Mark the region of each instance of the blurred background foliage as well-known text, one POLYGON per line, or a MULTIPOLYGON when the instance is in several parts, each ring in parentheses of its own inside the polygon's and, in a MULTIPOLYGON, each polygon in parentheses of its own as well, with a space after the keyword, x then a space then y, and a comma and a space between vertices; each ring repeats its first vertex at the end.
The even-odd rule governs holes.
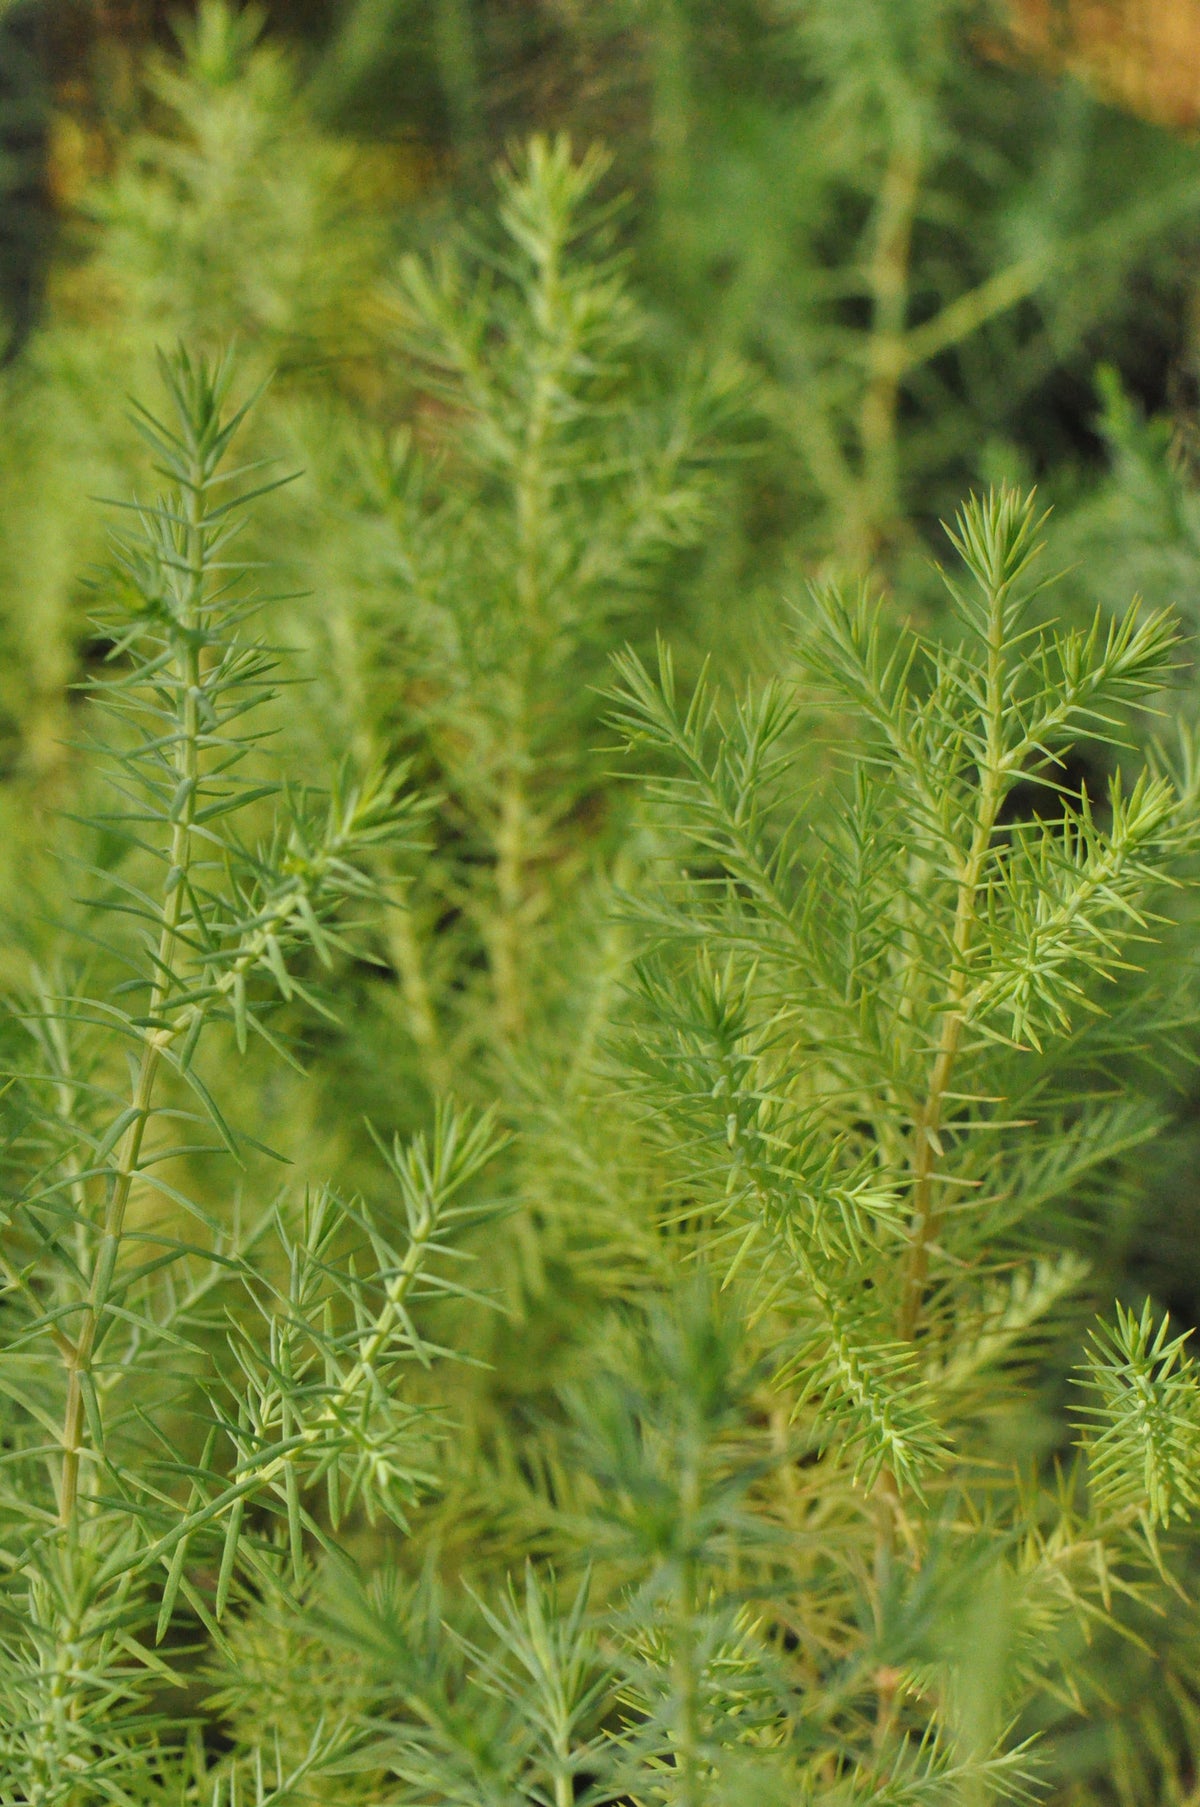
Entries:
MULTIPOLYGON (((728 683, 776 668, 785 602, 827 569, 866 575, 912 617, 947 632, 931 560, 944 555, 939 523, 973 485, 1033 481, 1049 505, 1059 608, 1124 608, 1132 591, 1200 618, 1200 10, 1188 0, 996 0, 285 0, 246 9, 141 0, 12 0, 0 13, 0 903, 23 948, 52 956, 62 877, 45 852, 52 822, 80 806, 78 685, 111 651, 91 628, 85 574, 105 550, 99 497, 147 483, 131 451, 124 397, 150 390, 156 347, 235 342, 247 377, 275 375, 251 429, 255 452, 301 474, 263 509, 255 553, 273 564, 275 633, 299 652, 306 679, 276 716, 294 761, 408 759, 436 802, 430 853, 382 875, 398 902, 370 954, 337 972, 338 1023, 294 1032, 315 1084, 244 1070, 268 1139, 281 1121, 305 1168, 372 1187, 365 1116, 412 1128, 443 1088, 502 1106, 521 1136, 506 1160, 515 1214, 512 1270, 495 1276, 511 1309, 476 1328, 491 1366, 457 1373, 463 1433, 430 1535, 450 1566, 522 1530, 540 1418, 605 1304, 652 1285, 662 1249, 642 1210, 648 1153, 618 1107, 599 1114, 585 1080, 617 995, 627 949, 611 902, 648 850, 613 766, 597 696, 613 649, 668 629, 685 670, 711 655, 728 683), (494 169, 533 133, 568 133, 582 164, 545 157, 541 177, 565 224, 562 244, 535 243, 494 169), (573 397, 549 478, 530 461, 528 397, 548 368, 573 397), (588 270, 573 301, 571 257, 588 270)), ((1134 1298, 1147 1288, 1187 1323, 1200 1314, 1200 1096, 1182 1058, 1169 1081, 1171 1128, 1086 1203, 1106 1285, 1134 1298)), ((1097 784, 1106 764, 1082 747, 1071 782, 1097 784)))

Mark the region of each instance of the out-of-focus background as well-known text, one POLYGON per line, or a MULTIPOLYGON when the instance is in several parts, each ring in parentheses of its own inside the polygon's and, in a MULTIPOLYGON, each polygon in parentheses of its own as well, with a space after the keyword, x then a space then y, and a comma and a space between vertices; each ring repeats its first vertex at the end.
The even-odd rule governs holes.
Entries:
MULTIPOLYGON (((613 234, 642 309, 646 364, 674 378, 698 360, 728 371, 744 399, 722 502, 701 540, 673 563, 643 628, 668 627, 685 663, 712 652, 726 674, 772 667, 786 598, 827 567, 865 574, 938 632, 937 527, 970 487, 1001 479, 1036 483, 1052 517, 1060 609, 1172 603, 1193 632, 1200 604, 1200 0, 659 0, 277 0, 261 7, 132 0, 8 0, 0 15, 0 905, 27 922, 62 881, 43 856, 52 822, 76 803, 81 682, 107 653, 89 625, 88 575, 105 546, 98 498, 143 482, 125 398, 153 392, 155 350, 176 340, 238 345, 248 375, 276 373, 254 428, 257 449, 304 473, 264 511, 261 552, 278 566, 280 633, 310 672, 284 729, 301 757, 405 746, 406 669, 379 525, 394 445, 413 431, 453 466, 455 421, 405 347, 395 274, 405 252, 430 254, 493 207, 493 165, 534 131, 607 146, 613 234)), ((420 999, 393 1008, 407 955, 399 946, 394 967, 358 973, 361 1009, 308 1053, 319 1085, 304 1111, 315 1164, 344 1161, 345 1117, 386 1093, 385 1118, 420 1120, 433 1052, 420 1048, 420 999)), ((1200 1310, 1200 1094, 1185 1077, 1171 1132, 1103 1208, 1117 1284, 1147 1285, 1186 1322, 1200 1310)), ((562 817, 583 864, 600 815, 585 798, 562 817)), ((1194 684, 1185 672, 1178 707, 1191 710, 1194 684)))

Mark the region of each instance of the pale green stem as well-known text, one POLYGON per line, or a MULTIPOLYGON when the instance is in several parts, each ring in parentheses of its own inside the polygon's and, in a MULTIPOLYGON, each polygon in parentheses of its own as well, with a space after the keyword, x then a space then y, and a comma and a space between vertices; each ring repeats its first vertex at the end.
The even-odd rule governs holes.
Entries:
MULTIPOLYGON (((536 826, 528 794, 529 743, 527 723, 530 656, 548 632, 542 570, 549 498, 544 459, 558 364, 551 366, 551 347, 545 343, 534 382, 514 491, 517 547, 516 598, 518 613, 516 628, 522 640, 508 720, 494 831, 496 908, 489 935, 497 1029, 502 1044, 518 1040, 525 1026, 523 939, 528 926, 527 869, 536 841, 536 826)), ((548 331, 557 316, 560 246, 549 246, 539 277, 537 315, 548 331)))
MULTIPOLYGON (((84 1437, 84 1389, 90 1377, 98 1328, 111 1288, 133 1184, 139 1169, 143 1143, 153 1104, 155 1086, 165 1042, 161 1031, 146 1030, 130 1099, 131 1121, 121 1140, 87 1298, 67 1371, 67 1392, 61 1441, 62 1467, 59 1500, 60 1523, 67 1527, 74 1521, 84 1437)), ((173 984, 176 941, 184 905, 198 764, 198 726, 196 702, 201 678, 199 650, 189 635, 185 640, 179 671, 181 710, 174 755, 177 780, 188 783, 185 802, 173 826, 170 847, 171 888, 166 898, 147 1016, 153 1021, 161 1015, 173 984)), ((187 491, 189 582, 182 623, 186 635, 194 626, 203 597, 203 516, 205 485, 203 469, 195 465, 187 491)))
POLYGON ((1022 259, 1001 270, 942 308, 933 318, 909 330, 904 339, 902 366, 904 370, 916 368, 971 336, 990 319, 1012 307, 1035 291, 1054 267, 1053 259, 1048 254, 1040 253, 1022 259))
POLYGON ((569 1715, 564 1711, 558 1715, 553 1737, 554 1759, 554 1774, 553 1779, 555 1807, 573 1807, 575 1796, 569 1730, 569 1715))
POLYGON ((869 561, 879 538, 891 531, 900 513, 897 414, 900 385, 906 364, 907 324, 912 231, 919 197, 923 160, 919 128, 915 122, 900 122, 897 126, 876 209, 874 249, 866 270, 872 305, 872 326, 867 348, 867 381, 860 410, 861 490, 857 520, 851 524, 852 548, 857 564, 869 561))
POLYGON ((425 1070, 436 1091, 447 1091, 452 1076, 423 958, 414 915, 398 888, 394 887, 385 923, 388 949, 398 974, 406 1026, 421 1054, 425 1070))
POLYGON ((685 1463, 680 1496, 683 1547, 676 1600, 676 1629, 673 1678, 676 1710, 675 1753, 680 1784, 679 1807, 699 1807, 700 1794, 699 1783, 699 1677, 696 1664, 695 1637, 696 1563, 690 1547, 699 1510, 699 1475, 695 1460, 685 1463))
MULTIPOLYGON (((601 942, 588 1008, 575 1043, 566 1089, 567 1096, 575 1095, 590 1073, 599 1041, 611 1018, 612 1003, 629 960, 629 935, 624 925, 610 919, 601 942)), ((624 854, 618 854, 612 876, 614 886, 623 887, 629 883, 630 863, 624 854)))
POLYGON ((1005 754, 1003 739, 1003 629, 1004 589, 991 597, 985 696, 987 739, 976 814, 969 848, 959 873, 952 939, 952 964, 942 1010, 941 1029, 923 1102, 913 1127, 912 1148, 913 1204, 897 1328, 900 1336, 911 1341, 919 1325, 929 1268, 930 1249, 938 1227, 942 1200, 936 1182, 936 1162, 941 1152, 939 1138, 945 1102, 969 1013, 969 959, 977 917, 978 894, 1004 794, 1005 754))
MULTIPOLYGON (((421 1054, 425 1068, 437 1091, 447 1091, 452 1078, 419 943, 414 915, 406 902, 403 883, 384 869, 390 907, 384 913, 384 930, 391 959, 399 978, 403 1020, 421 1054)), ((343 602, 331 608, 325 625, 336 671, 338 690, 351 736, 354 755, 362 770, 370 770, 383 763, 378 738, 371 725, 371 712, 364 674, 361 642, 351 608, 343 602)))
MULTIPOLYGON (((79 1626, 73 1620, 65 1626, 57 1626, 53 1653, 49 1660, 51 1670, 48 1710, 44 1717, 35 1760, 29 1807, 43 1807, 44 1803, 61 1798, 57 1792, 63 1770, 63 1760, 69 1749, 69 1731, 76 1697, 75 1680, 81 1666, 79 1626)), ((47 1660, 43 1655, 40 1667, 44 1674, 47 1660)), ((72 1801, 78 1792, 72 1791, 72 1801)))
POLYGON ((687 26, 677 0, 659 0, 652 26, 653 94, 652 132, 657 165, 657 184, 661 210, 670 229, 686 181, 690 110, 687 73, 687 26))
POLYGON ((512 749, 512 761, 503 785, 495 833, 496 867, 496 912, 491 931, 491 950, 498 1033, 502 1042, 510 1044, 518 1039, 526 1023, 521 940, 526 901, 525 873, 529 841, 529 824, 525 778, 519 749, 512 749))
POLYGON ((433 21, 434 50, 459 153, 467 164, 474 160, 480 140, 480 79, 471 12, 466 0, 436 0, 433 21))

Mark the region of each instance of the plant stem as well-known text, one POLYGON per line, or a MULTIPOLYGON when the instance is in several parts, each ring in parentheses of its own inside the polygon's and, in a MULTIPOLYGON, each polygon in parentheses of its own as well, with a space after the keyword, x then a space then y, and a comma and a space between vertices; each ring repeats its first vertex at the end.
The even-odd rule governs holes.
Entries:
POLYGON ((404 1022, 420 1053, 434 1090, 442 1093, 449 1088, 451 1074, 412 910, 398 885, 393 885, 389 900, 392 906, 387 912, 385 929, 389 951, 399 978, 404 1022))
POLYGON ((946 1097, 969 1014, 969 959, 977 915, 977 900, 1004 791, 1004 685, 1003 656, 1005 586, 1001 583, 990 597, 985 700, 987 739, 971 841, 959 872, 952 940, 952 967, 943 1006, 942 1024, 924 1100, 913 1125, 912 1144, 913 1206, 897 1327, 900 1337, 911 1341, 918 1329, 928 1276, 931 1245, 937 1230, 941 1207, 934 1162, 940 1153, 940 1133, 946 1097))
MULTIPOLYGON (((185 799, 172 826, 166 896, 147 1014, 152 1025, 158 1022, 173 988, 176 945, 186 894, 199 763, 197 702, 201 679, 200 651, 195 631, 203 599, 206 474, 198 458, 193 463, 186 489, 186 543, 188 580, 177 645, 177 731, 174 743, 174 771, 185 799)), ((80 1464, 83 1452, 85 1389, 91 1374, 99 1325, 110 1292, 134 1180, 137 1174, 163 1052, 173 1037, 170 1029, 147 1027, 130 1099, 131 1120, 121 1140, 79 1331, 67 1364, 67 1387, 61 1443, 62 1469, 59 1497, 59 1524, 70 1527, 76 1515, 80 1464)))
POLYGON ((556 227, 547 232, 539 250, 535 309, 541 343, 514 480, 513 500, 516 549, 515 597, 522 647, 512 679, 494 830, 496 908, 489 935, 498 1039, 511 1046, 525 1030, 522 939, 527 923, 526 871, 535 835, 527 787, 530 761, 528 713, 532 671, 536 655, 549 632, 543 568, 549 501, 549 482, 545 465, 545 446, 563 362, 570 350, 560 322, 560 283, 561 235, 556 227))
POLYGON ((874 227, 874 248, 866 270, 872 305, 872 328, 867 347, 868 376, 859 416, 859 438, 862 458, 858 519, 852 524, 854 562, 867 563, 880 539, 890 533, 900 513, 897 435, 897 413, 900 385, 907 361, 906 323, 908 310, 911 240, 923 165, 920 129, 917 119, 898 120, 877 206, 874 227))
POLYGON ((696 1667, 695 1632, 696 1560, 692 1549, 700 1502, 699 1466, 694 1458, 685 1462, 680 1491, 680 1510, 682 1551, 676 1600, 676 1622, 674 1662, 674 1688, 676 1709, 675 1754, 680 1782, 679 1807, 698 1807, 699 1719, 699 1678, 696 1667))
MULTIPOLYGON (((383 928, 391 960, 398 977, 402 1021, 419 1050, 435 1091, 444 1092, 450 1088, 450 1071, 410 902, 411 889, 385 866, 380 877, 386 887, 389 906, 384 913, 383 928)), ((346 719, 352 733, 354 754, 361 770, 369 771, 386 764, 386 749, 372 726, 361 634, 350 606, 331 607, 326 620, 326 633, 335 666, 338 690, 344 702, 346 719)))
POLYGON ((478 158, 481 124, 480 74, 472 18, 466 0, 436 0, 433 19, 433 41, 438 70, 446 98, 457 152, 464 164, 470 167, 478 158))
POLYGON ((575 1799, 574 1780, 571 1762, 569 1725, 565 1721, 556 1728, 554 1740, 554 1807, 572 1807, 575 1799))
POLYGON ((652 37, 652 131, 659 210, 668 231, 679 229, 682 195, 686 183, 690 104, 688 77, 688 40, 686 24, 677 0, 659 0, 649 29, 652 37))
MULTIPOLYGON (((39 1666, 43 1680, 49 1670, 48 1700, 33 1758, 29 1807, 39 1807, 39 1803, 62 1802, 59 1786, 70 1756, 71 1739, 70 1728, 75 1717, 73 1707, 76 1702, 78 1678, 85 1670, 84 1640, 77 1617, 73 1613, 64 1620, 55 1620, 53 1653, 44 1650, 39 1666)), ((71 1807, 79 1798, 77 1790, 70 1790, 66 1807, 71 1807)), ((41 1616, 35 1607, 35 1618, 41 1616)))
POLYGON ((497 909, 490 936, 498 1034, 502 1042, 510 1044, 520 1036, 525 1025, 524 992, 521 970, 521 938, 525 899, 525 870, 528 840, 528 813, 524 774, 514 759, 502 789, 495 840, 497 909))

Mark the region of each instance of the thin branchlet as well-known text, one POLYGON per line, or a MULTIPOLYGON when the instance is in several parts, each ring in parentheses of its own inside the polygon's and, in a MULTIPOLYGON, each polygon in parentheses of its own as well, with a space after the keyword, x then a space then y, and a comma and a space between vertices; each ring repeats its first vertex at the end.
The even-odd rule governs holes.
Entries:
MULTIPOLYGON (((81 861, 84 875, 102 880, 77 933, 90 965, 36 973, 15 1014, 37 1056, 20 1075, 30 1155, 25 1186, 6 1215, 19 1239, 2 1272, 23 1313, 7 1354, 30 1378, 6 1390, 36 1435, 22 1435, 1 1491, 4 1520, 33 1532, 8 1568, 24 1592, 26 1628, 2 1655, 9 1704, 2 1758, 29 1800, 77 1807, 123 1765, 130 1782, 172 1773, 147 1696, 174 1673, 154 1652, 184 1615, 213 1632, 246 1579, 273 1592, 302 1584, 310 1539, 327 1537, 308 1502, 323 1488, 332 1527, 357 1509, 401 1521, 432 1478, 430 1456, 439 1428, 405 1389, 413 1365, 429 1369, 448 1353, 418 1327, 429 1302, 487 1297, 460 1277, 463 1232, 496 1216, 496 1202, 464 1196, 501 1142, 490 1120, 439 1107, 429 1137, 381 1148, 404 1230, 397 1239, 360 1202, 320 1189, 299 1212, 281 1201, 223 1229, 189 1188, 197 1161, 246 1168, 247 1146, 212 1058, 221 1037, 244 1056, 251 1031, 273 1046, 272 1005, 329 1009, 312 976, 355 950, 357 930, 344 911, 383 902, 372 868, 379 849, 415 846, 423 807, 401 788, 403 772, 339 773, 325 795, 271 776, 261 718, 272 706, 276 656, 253 635, 259 604, 235 542, 247 513, 276 480, 229 488, 228 453, 252 406, 228 407, 233 367, 180 353, 161 362, 168 413, 134 412, 167 491, 125 513, 97 617, 115 668, 92 685, 92 705, 108 722, 92 735, 92 756, 116 803, 97 812, 98 832, 126 831, 124 866, 81 861), (257 1508, 281 1524, 289 1569, 278 1573, 249 1513, 257 1508), (207 1226, 207 1239, 185 1240, 176 1229, 181 1211, 207 1226), (178 1441, 177 1422, 201 1428, 178 1441)), ((345 1753, 346 1724, 319 1733, 270 1798, 345 1753)))
POLYGON ((1177 653, 1171 618, 1134 608, 1117 621, 1064 632, 1032 609, 1042 524, 1033 498, 1003 490, 968 502, 949 536, 964 572, 947 576, 961 634, 945 647, 892 627, 885 605, 830 584, 818 590, 798 641, 799 683, 776 682, 726 708, 707 673, 685 705, 664 648, 656 679, 631 652, 620 657, 612 718, 629 745, 654 760, 646 792, 660 852, 657 875, 627 906, 645 946, 622 1054, 637 1075, 644 1130, 667 1164, 668 1221, 686 1231, 688 1252, 722 1276, 732 1314, 748 1313, 787 1423, 812 1466, 811 1510, 840 1486, 871 1499, 857 1538, 860 1610, 873 1614, 875 1663, 854 1728, 831 1770, 878 1799, 1024 1788, 1023 1756, 1003 1739, 1000 1672, 984 1683, 982 1648, 926 1661, 888 1655, 906 1587, 947 1587, 938 1639, 948 1651, 971 1612, 951 1597, 977 1557, 997 1598, 1012 1596, 1045 1628, 1063 1611, 1110 1612, 1135 1529, 1161 1569, 1156 1530, 1189 1512, 1198 1391, 1182 1339, 1126 1314, 1097 1341, 1087 1369, 1091 1515, 1059 1495, 1053 1536, 1036 1527, 1050 1505, 1038 1488, 971 1506, 978 1414, 1007 1396, 1089 1271, 1080 1255, 1052 1250, 1041 1227, 1048 1204, 1075 1197, 1156 1132, 1154 1106, 1110 1094, 1113 1058, 1133 1059, 1174 1020, 1143 967, 1197 835, 1187 749, 1178 782, 1159 769, 1112 777, 1105 795, 1071 794, 1059 777, 1072 746, 1131 745, 1131 713, 1169 683, 1177 653), (811 752, 813 713, 831 710, 841 743, 823 778, 811 752), (1026 1551, 1012 1575, 988 1538, 1001 1527, 1026 1551), (909 1713, 927 1729, 919 1759, 901 1729, 909 1713), (970 1782, 948 1765, 943 1738, 969 1758, 970 1782), (1014 803, 1040 787, 1047 807, 1024 817, 1014 803), (954 1534, 939 1515, 948 1496, 962 1516, 954 1534), (939 1698, 931 1675, 958 1676, 939 1698))

